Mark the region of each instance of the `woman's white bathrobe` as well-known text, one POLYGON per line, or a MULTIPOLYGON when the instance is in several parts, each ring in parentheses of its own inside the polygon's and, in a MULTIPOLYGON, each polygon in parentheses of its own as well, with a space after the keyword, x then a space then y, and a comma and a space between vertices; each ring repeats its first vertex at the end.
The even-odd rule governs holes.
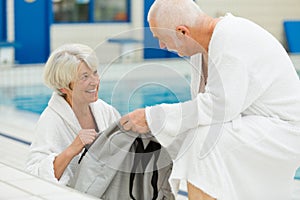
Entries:
MULTIPOLYGON (((59 181, 54 176, 53 162, 56 156, 66 149, 73 141, 81 129, 82 129, 73 111, 64 98, 55 93, 53 93, 47 107, 41 115, 35 129, 35 138, 31 145, 29 156, 27 163, 26 170, 31 173, 40 177, 60 183, 64 185, 68 185, 70 178, 74 175, 78 160, 81 155, 78 155, 70 162, 59 181)), ((116 109, 99 99, 95 102, 90 104, 90 107, 95 118, 99 131, 103 131, 111 124, 120 118, 120 115, 116 109)))
POLYGON ((292 184, 296 169, 300 166, 300 82, 289 56, 279 42, 265 30, 251 22, 228 14, 216 25, 209 46, 208 59, 208 78, 204 93, 199 93, 201 70, 201 55, 195 55, 190 58, 193 65, 191 87, 193 99, 187 102, 175 104, 164 104, 146 108, 146 117, 151 130, 161 144, 169 148, 174 157, 174 167, 170 180, 174 191, 177 192, 179 180, 186 180, 219 200, 286 200, 291 199, 292 184))

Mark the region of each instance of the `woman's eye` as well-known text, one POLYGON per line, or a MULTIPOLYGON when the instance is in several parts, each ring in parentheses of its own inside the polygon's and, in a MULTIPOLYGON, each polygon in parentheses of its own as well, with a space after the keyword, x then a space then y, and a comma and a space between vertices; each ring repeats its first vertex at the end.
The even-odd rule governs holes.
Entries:
POLYGON ((83 75, 83 77, 82 75, 80 79, 83 80, 87 80, 88 79, 88 75, 83 75))

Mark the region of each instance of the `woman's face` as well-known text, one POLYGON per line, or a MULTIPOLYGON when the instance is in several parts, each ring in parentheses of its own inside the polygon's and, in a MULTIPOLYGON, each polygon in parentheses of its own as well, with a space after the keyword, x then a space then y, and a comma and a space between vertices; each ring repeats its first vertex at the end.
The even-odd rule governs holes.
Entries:
POLYGON ((73 107, 75 102, 80 104, 81 105, 85 105, 94 102, 98 100, 98 92, 100 80, 97 70, 93 71, 87 66, 85 62, 81 62, 81 63, 78 68, 78 71, 77 76, 73 82, 71 83, 70 87, 72 90, 67 93, 67 100, 73 107))

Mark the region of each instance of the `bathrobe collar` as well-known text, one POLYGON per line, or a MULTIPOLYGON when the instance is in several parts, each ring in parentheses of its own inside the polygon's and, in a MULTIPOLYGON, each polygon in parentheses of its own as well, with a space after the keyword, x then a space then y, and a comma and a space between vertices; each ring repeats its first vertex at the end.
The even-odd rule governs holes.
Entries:
MULTIPOLYGON (((48 107, 58 114, 74 131, 76 133, 77 133, 82 129, 76 116, 74 112, 70 106, 64 98, 56 93, 57 92, 53 92, 51 99, 49 100, 48 107)), ((99 116, 95 116, 94 113, 94 108, 93 103, 90 104, 91 110, 95 118, 96 123, 97 123, 99 116)))

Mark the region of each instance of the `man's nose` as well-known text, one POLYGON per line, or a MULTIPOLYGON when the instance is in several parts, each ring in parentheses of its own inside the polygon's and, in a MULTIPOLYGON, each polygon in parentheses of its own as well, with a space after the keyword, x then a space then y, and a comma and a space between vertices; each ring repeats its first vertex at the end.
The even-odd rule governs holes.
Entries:
POLYGON ((161 49, 165 49, 166 48, 166 44, 163 42, 159 41, 159 45, 161 49))

